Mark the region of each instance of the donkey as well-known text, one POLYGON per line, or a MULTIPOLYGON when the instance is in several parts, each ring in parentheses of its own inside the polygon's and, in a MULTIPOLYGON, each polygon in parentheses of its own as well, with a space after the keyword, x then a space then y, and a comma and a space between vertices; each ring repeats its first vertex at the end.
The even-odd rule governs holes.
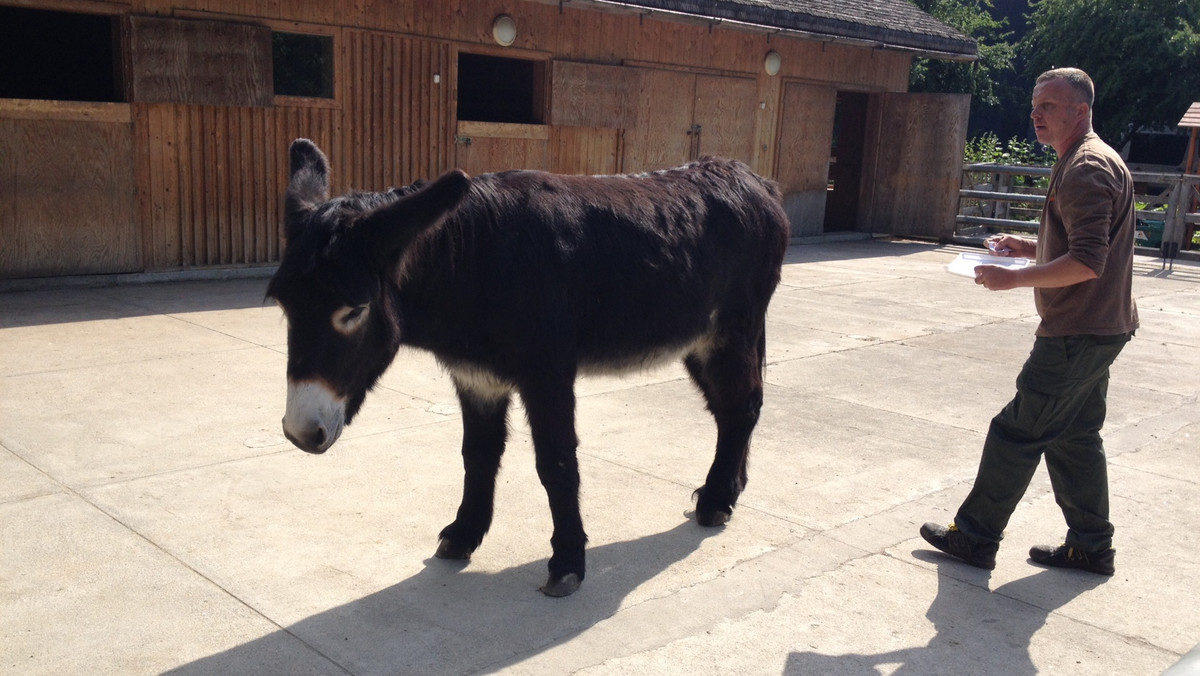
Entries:
POLYGON ((510 171, 473 177, 454 169, 434 181, 378 193, 357 192, 329 199, 329 162, 311 141, 297 138, 290 147, 290 181, 285 198, 285 252, 267 290, 288 318, 287 397, 283 427, 286 437, 304 451, 321 454, 335 442, 403 344, 430 351, 452 379, 462 412, 464 487, 456 518, 439 533, 438 558, 467 559, 480 544, 492 522, 495 481, 507 436, 507 414, 512 393, 521 396, 533 438, 538 476, 548 495, 553 525, 545 595, 564 596, 575 592, 585 576, 585 534, 580 513, 574 385, 577 374, 638 369, 681 356, 718 426, 716 453, 704 485, 695 491, 697 523, 713 527, 727 522, 746 483, 749 442, 762 405, 766 313, 788 243, 788 226, 777 187, 736 161, 706 158, 683 167, 635 176, 564 176, 535 171, 510 171))

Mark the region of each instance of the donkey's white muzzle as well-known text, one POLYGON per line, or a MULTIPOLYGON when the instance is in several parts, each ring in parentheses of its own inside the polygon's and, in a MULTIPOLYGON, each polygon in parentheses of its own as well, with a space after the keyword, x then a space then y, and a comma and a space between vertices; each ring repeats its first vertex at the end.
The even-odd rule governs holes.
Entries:
POLYGON ((303 381, 288 383, 285 415, 282 424, 285 436, 300 449, 315 454, 323 453, 338 439, 345 425, 345 401, 337 396, 321 382, 303 381))

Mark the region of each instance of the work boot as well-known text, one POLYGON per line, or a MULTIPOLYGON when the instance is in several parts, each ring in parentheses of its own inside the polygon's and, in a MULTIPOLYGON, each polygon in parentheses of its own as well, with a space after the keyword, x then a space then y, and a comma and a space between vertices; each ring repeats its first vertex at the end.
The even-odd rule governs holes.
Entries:
POLYGON ((1087 552, 1076 547, 1064 544, 1056 547, 1048 546, 1036 546, 1030 549, 1029 557, 1035 563, 1051 567, 1074 568, 1102 575, 1113 575, 1115 571, 1114 561, 1115 555, 1115 549, 1111 548, 1092 552, 1087 552))
POLYGON ((952 523, 948 526, 932 523, 926 523, 920 528, 920 533, 925 540, 938 549, 975 567, 991 570, 995 568, 995 556, 998 549, 998 543, 972 539, 958 529, 957 525, 952 523))

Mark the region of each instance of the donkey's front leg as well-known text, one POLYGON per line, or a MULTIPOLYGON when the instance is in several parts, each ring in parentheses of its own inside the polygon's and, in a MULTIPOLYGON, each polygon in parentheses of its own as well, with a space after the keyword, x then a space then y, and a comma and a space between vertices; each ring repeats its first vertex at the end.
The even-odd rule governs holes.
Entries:
POLYGON ((532 433, 539 478, 547 493, 553 522, 552 555, 548 564, 549 573, 547 581, 540 589, 546 595, 554 597, 568 596, 578 589, 585 575, 585 547, 587 538, 583 528, 579 503, 580 478, 576 454, 577 440, 574 424, 574 373, 565 378, 561 372, 543 382, 520 387, 520 391, 532 433))
POLYGON ((507 437, 507 414, 510 398, 507 394, 499 397, 481 396, 456 384, 463 418, 462 453, 465 473, 462 499, 455 520, 441 531, 436 556, 445 559, 467 559, 479 545, 490 527, 493 516, 495 482, 507 437))

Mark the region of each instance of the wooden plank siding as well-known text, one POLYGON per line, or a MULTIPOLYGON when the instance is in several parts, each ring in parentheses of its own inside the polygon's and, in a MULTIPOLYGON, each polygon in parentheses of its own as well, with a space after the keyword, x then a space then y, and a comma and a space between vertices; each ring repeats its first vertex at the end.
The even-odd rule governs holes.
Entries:
POLYGON ((139 106, 138 127, 142 134, 140 142, 146 149, 144 170, 148 180, 140 198, 147 267, 154 269, 212 265, 267 264, 278 259, 282 190, 286 183, 288 143, 297 136, 310 137, 329 148, 332 144, 334 126, 330 110, 321 108, 244 108, 160 105, 139 106))
POLYGON ((198 266, 264 264, 279 259, 282 190, 286 185, 288 144, 297 137, 311 138, 331 156, 334 192, 355 188, 380 189, 436 176, 448 167, 447 87, 433 84, 432 74, 448 70, 448 45, 371 32, 346 31, 345 76, 339 80, 349 103, 341 107, 281 97, 273 108, 152 104, 135 106, 148 183, 141 193, 141 216, 145 232, 147 268, 155 269, 198 266))
POLYGON ((607 127, 589 127, 551 126, 549 138, 549 171, 557 173, 595 175, 615 174, 621 171, 620 159, 623 152, 624 134, 622 129, 607 127))
POLYGON ((343 178, 335 184, 341 188, 379 189, 407 184, 421 178, 433 178, 452 167, 450 122, 452 99, 450 44, 370 31, 346 30, 342 36, 347 46, 338 72, 343 103, 339 112, 340 135, 330 159, 343 178))
POLYGON ((333 191, 376 190, 432 178, 457 165, 476 171, 523 167, 589 174, 645 171, 674 166, 707 152, 741 158, 760 173, 779 179, 786 194, 819 189, 828 157, 829 139, 806 139, 810 132, 828 133, 832 96, 788 99, 793 87, 878 93, 907 91, 910 54, 612 12, 523 0, 338 1, 218 0, 21 0, 20 5, 54 10, 139 15, 122 24, 143 41, 123 39, 130 95, 123 123, 96 119, 98 108, 80 104, 62 108, 0 98, 0 229, 0 240, 9 241, 0 257, 0 277, 271 264, 279 259, 282 192, 287 180, 287 146, 296 137, 310 137, 330 156, 333 191), (513 134, 457 119, 457 56, 461 52, 540 59, 545 62, 545 124, 513 134), (262 96, 269 69, 262 47, 271 30, 332 36, 334 45, 334 99, 262 96), (49 206, 72 196, 64 187, 53 193, 9 177, 18 165, 9 159, 29 152, 64 159, 82 142, 90 166, 78 169, 34 162, 37 181, 60 186, 88 178, 87 204, 60 213, 49 206), (516 44, 502 49, 491 38, 492 19, 503 12, 517 20, 516 44), (223 73, 222 56, 203 36, 215 36, 236 49, 239 63, 257 63, 246 72, 223 73), (768 50, 779 52, 783 66, 778 76, 766 76, 761 65, 768 50), (471 146, 455 142, 464 130, 473 132, 471 146), (203 62, 203 80, 185 70, 203 62), (182 35, 173 46, 170 32, 182 26, 182 35))

